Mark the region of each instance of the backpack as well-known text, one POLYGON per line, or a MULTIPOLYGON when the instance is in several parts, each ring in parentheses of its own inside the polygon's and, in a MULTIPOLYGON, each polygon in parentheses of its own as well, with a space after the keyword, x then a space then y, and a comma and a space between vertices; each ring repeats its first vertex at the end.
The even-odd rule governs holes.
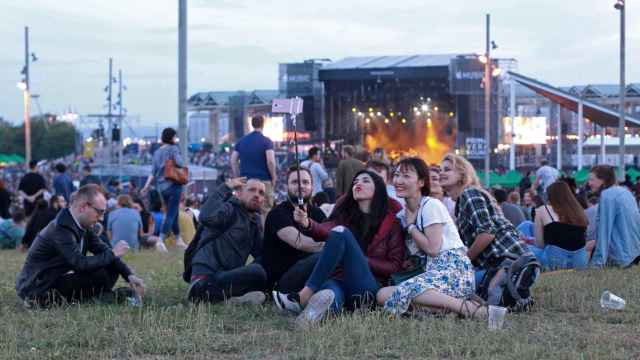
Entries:
POLYGON ((190 283, 192 274, 192 260, 197 251, 201 249, 207 242, 203 240, 202 247, 200 244, 203 230, 204 226, 200 225, 197 229, 193 239, 192 239, 184 253, 184 271, 182 277, 185 282, 190 283))
POLYGON ((506 257, 498 267, 488 270, 485 274, 478 287, 478 295, 487 301, 488 305, 493 305, 506 307, 513 312, 522 312, 530 310, 535 303, 531 294, 530 289, 535 283, 541 271, 541 264, 533 254, 526 253, 518 257, 514 256, 506 257), (502 268, 506 271, 498 273, 502 268))

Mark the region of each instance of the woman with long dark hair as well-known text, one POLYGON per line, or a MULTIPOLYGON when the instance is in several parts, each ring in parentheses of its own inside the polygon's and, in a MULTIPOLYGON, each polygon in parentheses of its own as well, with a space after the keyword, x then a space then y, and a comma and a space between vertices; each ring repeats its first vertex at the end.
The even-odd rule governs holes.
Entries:
POLYGON ((11 214, 10 214, 9 210, 11 206, 12 196, 10 192, 6 188, 4 181, 0 179, 0 218, 7 219, 11 218, 11 214))
POLYGON ((48 225, 53 220, 54 220, 60 210, 66 207, 67 203, 63 196, 60 194, 56 194, 51 197, 48 203, 43 199, 38 200, 36 203, 36 207, 32 215, 27 224, 25 234, 22 240, 23 247, 26 249, 30 247, 38 233, 48 225))
POLYGON ((372 171, 362 169, 354 178, 348 192, 336 206, 329 220, 319 225, 307 217, 306 211, 296 208, 294 215, 294 219, 304 233, 317 241, 325 241, 325 245, 312 273, 305 286, 300 292, 291 294, 273 293, 276 304, 280 309, 301 313, 296 320, 297 324, 304 327, 321 320, 330 309, 337 313, 343 306, 350 310, 363 306, 373 305, 377 291, 388 282, 390 275, 401 270, 405 252, 400 224, 390 206, 384 181, 372 171))
POLYGON ((640 262, 640 214, 638 210, 638 205, 633 195, 626 187, 617 185, 614 168, 608 165, 598 165, 591 169, 588 182, 592 191, 600 195, 599 200, 597 222, 597 237, 594 251, 591 260, 591 266, 602 267, 608 265, 627 267, 640 262))
POLYGON ((536 209, 535 228, 535 246, 530 247, 544 267, 550 270, 561 269, 584 269, 588 263, 587 252, 585 246, 586 242, 585 237, 588 221, 584 211, 567 183, 561 180, 551 184, 547 189, 548 203, 536 209))
POLYGON ((421 158, 407 158, 400 161, 396 169, 393 182, 398 195, 405 200, 405 207, 397 214, 406 232, 406 245, 410 255, 425 259, 424 272, 395 286, 382 288, 377 295, 379 305, 384 305, 384 309, 393 314, 398 315, 406 312, 411 304, 457 312, 464 316, 487 318, 487 308, 479 301, 466 300, 475 293, 475 285, 473 267, 466 253, 467 249, 462 242, 455 225, 444 204, 436 198, 430 196, 430 171, 426 163, 421 158))
POLYGON ((155 179, 155 187, 160 193, 166 206, 166 213, 160 234, 160 239, 164 242, 168 235, 173 232, 176 239, 176 246, 183 249, 187 246, 180 236, 180 232, 178 220, 178 215, 181 195, 184 186, 164 177, 165 165, 168 160, 174 160, 177 167, 183 168, 185 164, 181 156, 179 148, 176 144, 177 134, 173 128, 165 128, 162 132, 162 146, 153 154, 153 166, 152 175, 148 177, 147 181, 141 193, 146 193, 155 179))

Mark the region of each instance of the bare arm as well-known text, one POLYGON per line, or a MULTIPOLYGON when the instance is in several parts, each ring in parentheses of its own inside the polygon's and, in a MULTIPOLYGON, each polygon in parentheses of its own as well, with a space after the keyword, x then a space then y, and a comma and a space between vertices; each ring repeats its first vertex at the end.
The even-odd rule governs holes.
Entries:
POLYGON ((147 180, 142 190, 140 191, 145 192, 146 192, 151 184, 155 178, 154 175, 150 175, 147 179, 147 180))
POLYGON ((277 179, 276 166, 275 153, 273 149, 271 149, 266 151, 266 155, 267 165, 272 181, 273 186, 275 187, 277 179))
POLYGON ((240 176, 239 173, 239 154, 235 149, 232 153, 230 160, 231 165, 232 175, 234 177, 236 177, 240 176))
POLYGON ((536 246, 540 248, 544 248, 545 245, 544 240, 543 226, 543 221, 542 216, 543 218, 544 214, 541 209, 543 209, 541 207, 536 210, 535 225, 534 234, 535 232, 535 242, 536 246))
POLYGON ((321 251, 323 247, 324 243, 315 241, 311 238, 307 236, 302 234, 295 228, 291 226, 287 226, 287 227, 280 229, 277 233, 278 238, 294 248, 306 252, 313 253, 321 251))
POLYGON ((469 249, 467 254, 470 260, 473 260, 479 256, 494 239, 495 237, 494 235, 487 233, 482 233, 477 235, 473 243, 469 249))
POLYGON ((443 238, 443 224, 435 223, 428 226, 424 229, 424 233, 420 232, 420 231, 417 227, 413 226, 410 227, 410 233, 413 239, 421 250, 422 250, 427 254, 432 257, 437 256, 442 246, 443 238))

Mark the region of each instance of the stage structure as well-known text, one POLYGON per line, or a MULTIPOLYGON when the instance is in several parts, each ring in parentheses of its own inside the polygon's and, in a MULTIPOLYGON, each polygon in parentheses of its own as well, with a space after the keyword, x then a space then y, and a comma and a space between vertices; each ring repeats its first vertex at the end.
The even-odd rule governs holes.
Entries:
MULTIPOLYGON (((430 163, 439 162, 445 153, 454 152, 464 155, 479 165, 484 157, 485 146, 483 117, 484 111, 482 79, 483 71, 482 57, 474 54, 464 55, 447 54, 367 57, 353 57, 325 65, 319 72, 319 79, 324 83, 325 105, 325 115, 324 138, 330 143, 360 144, 370 150, 380 147, 385 148, 392 157, 409 154, 420 155, 430 163)), ((494 81, 492 86, 491 129, 492 134, 490 151, 497 147, 501 125, 499 119, 504 116, 507 103, 501 94, 502 81, 494 81)), ((499 80, 501 62, 506 60, 495 59, 494 64, 494 76, 499 80)), ((516 61, 508 61, 509 69, 513 68, 516 61)))

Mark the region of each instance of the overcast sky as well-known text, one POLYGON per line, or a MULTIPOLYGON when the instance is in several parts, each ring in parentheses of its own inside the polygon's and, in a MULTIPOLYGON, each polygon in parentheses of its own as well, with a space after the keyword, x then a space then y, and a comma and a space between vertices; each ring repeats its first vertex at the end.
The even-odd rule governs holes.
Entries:
MULTIPOLYGON (((482 52, 484 48, 484 14, 492 13, 492 37, 499 46, 494 56, 518 58, 520 72, 556 85, 618 82, 619 14, 613 7, 615 0, 449 0, 445 1, 425 0, 333 0, 311 1, 273 0, 189 0, 189 46, 188 93, 211 90, 277 89, 277 63, 299 61, 310 58, 327 57, 335 61, 348 56, 456 53, 482 52)), ((30 26, 30 46, 40 59, 32 67, 32 91, 40 96, 41 111, 60 112, 70 107, 82 114, 102 112, 106 97, 103 88, 107 82, 108 57, 114 57, 115 71, 122 68, 128 90, 125 94, 125 106, 131 114, 139 114, 142 125, 177 123, 177 0, 100 1, 96 0, 2 0, 0 18, 0 115, 16 123, 22 120, 22 97, 16 86, 24 59, 24 26, 30 26)), ((640 68, 636 67, 640 54, 640 4, 627 0, 627 82, 640 82, 640 68)))

